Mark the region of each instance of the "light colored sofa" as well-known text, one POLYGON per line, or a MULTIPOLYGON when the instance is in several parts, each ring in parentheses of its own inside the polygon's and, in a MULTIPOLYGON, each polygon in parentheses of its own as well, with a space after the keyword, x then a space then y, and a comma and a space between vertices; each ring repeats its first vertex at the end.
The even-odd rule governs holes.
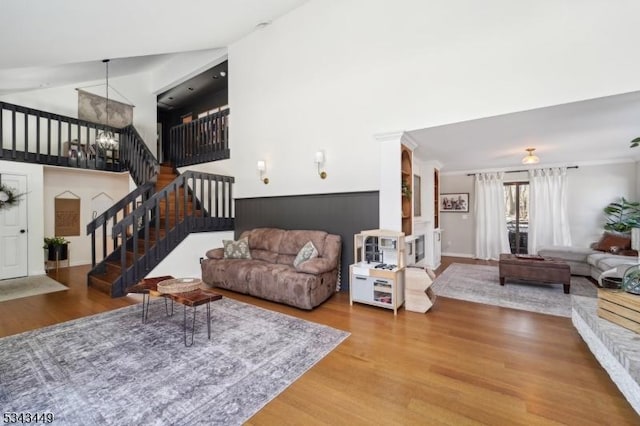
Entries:
POLYGON ((572 275, 576 275, 589 276, 598 281, 603 273, 617 268, 622 265, 633 265, 638 263, 638 256, 626 256, 600 251, 590 248, 584 248, 568 246, 550 246, 538 249, 538 254, 544 257, 550 257, 562 259, 569 264, 572 275))
POLYGON ((223 248, 209 250, 201 263, 203 283, 211 287, 218 287, 309 310, 319 305, 336 292, 339 272, 341 249, 341 237, 323 231, 305 230, 285 230, 273 228, 258 228, 241 233, 239 240, 247 238, 251 259, 241 259, 225 258, 223 248), (294 267, 294 261, 301 248, 311 240, 318 253, 317 257, 307 260, 294 267))

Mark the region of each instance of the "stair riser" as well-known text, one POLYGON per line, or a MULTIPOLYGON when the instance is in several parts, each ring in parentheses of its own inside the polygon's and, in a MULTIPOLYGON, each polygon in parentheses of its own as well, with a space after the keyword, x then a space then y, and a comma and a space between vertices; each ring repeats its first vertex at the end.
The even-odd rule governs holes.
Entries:
POLYGON ((89 286, 103 293, 110 295, 112 294, 112 284, 109 282, 107 282, 94 276, 89 276, 89 286))

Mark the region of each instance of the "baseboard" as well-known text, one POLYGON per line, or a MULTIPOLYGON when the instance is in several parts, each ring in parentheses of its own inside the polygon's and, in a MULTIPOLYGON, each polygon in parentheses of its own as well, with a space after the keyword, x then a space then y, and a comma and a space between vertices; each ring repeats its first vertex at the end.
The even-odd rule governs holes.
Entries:
POLYGON ((472 258, 474 258, 474 255, 465 253, 456 253, 444 252, 441 254, 442 256, 453 257, 472 258))

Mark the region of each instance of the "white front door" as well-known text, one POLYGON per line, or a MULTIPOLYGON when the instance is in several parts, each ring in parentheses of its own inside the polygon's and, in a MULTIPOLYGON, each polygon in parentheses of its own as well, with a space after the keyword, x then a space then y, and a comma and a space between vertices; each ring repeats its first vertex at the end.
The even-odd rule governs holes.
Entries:
MULTIPOLYGON (((0 279, 5 279, 26 276, 28 275, 27 216, 27 199, 26 195, 22 195, 18 203, 9 208, 5 207, 0 210, 0 279)), ((5 186, 9 187, 15 194, 26 194, 27 190, 27 176, 6 174, 0 174, 0 183, 5 186)))

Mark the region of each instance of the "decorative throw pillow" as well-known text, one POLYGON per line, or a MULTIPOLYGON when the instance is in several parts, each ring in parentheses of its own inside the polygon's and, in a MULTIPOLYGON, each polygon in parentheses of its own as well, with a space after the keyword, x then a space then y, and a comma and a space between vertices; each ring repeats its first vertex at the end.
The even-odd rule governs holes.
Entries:
POLYGON ((613 247, 615 247, 619 250, 626 250, 631 248, 631 240, 630 236, 618 235, 608 233, 604 233, 600 240, 593 249, 601 251, 610 252, 613 247))
POLYGON ((251 259, 250 251, 249 249, 248 238, 244 237, 237 241, 223 240, 224 250, 224 259, 251 259))
POLYGON ((293 265, 296 269, 302 263, 310 259, 314 258, 318 256, 318 252, 317 250, 311 241, 309 241, 301 248, 293 262, 293 265))

